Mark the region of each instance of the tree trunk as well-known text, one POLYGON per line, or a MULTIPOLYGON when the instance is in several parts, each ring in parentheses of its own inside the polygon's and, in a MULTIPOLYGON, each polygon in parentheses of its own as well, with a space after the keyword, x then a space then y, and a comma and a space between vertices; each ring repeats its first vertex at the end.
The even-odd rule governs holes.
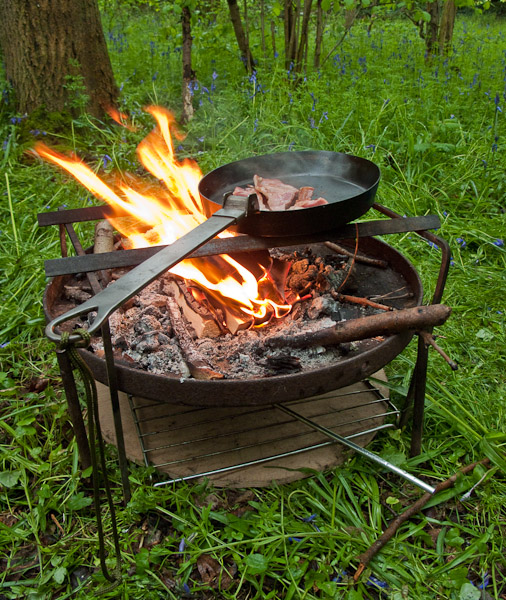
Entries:
POLYGON ((299 73, 302 71, 303 61, 305 54, 306 47, 308 43, 308 31, 309 21, 311 13, 312 4, 312 0, 304 0, 304 5, 302 23, 300 28, 299 43, 296 55, 296 72, 299 73))
POLYGON ((242 59, 248 72, 252 72, 254 62, 247 40, 242 24, 239 8, 236 0, 227 0, 231 18, 236 38, 238 44, 242 59))
POLYGON ((443 7, 440 24, 439 25, 439 54, 448 54, 449 50, 450 50, 456 14, 456 6, 454 0, 446 0, 443 7))
POLYGON ((321 50, 323 35, 323 19, 322 0, 317 0, 317 13, 316 32, 314 54, 314 68, 319 70, 320 64, 321 50))
POLYGON ((266 59, 266 50, 265 27, 265 0, 261 0, 260 5, 260 19, 261 41, 261 46, 262 50, 263 58, 266 59))
POLYGON ((191 24, 191 14, 188 6, 184 6, 182 10, 182 63, 183 67, 182 88, 182 102, 183 106, 182 111, 181 121, 185 123, 192 119, 194 112, 192 101, 193 92, 191 87, 195 78, 195 74, 192 68, 192 47, 191 24))
POLYGON ((426 53, 426 59, 429 60, 435 52, 438 40, 439 20, 439 5, 438 0, 428 3, 427 8, 431 18, 427 25, 425 37, 426 53))
POLYGON ((29 113, 42 106, 49 112, 77 108, 85 108, 93 115, 100 118, 104 116, 106 111, 115 105, 119 93, 115 83, 101 23, 97 0, 0 0, 0 41, 4 57, 6 77, 15 90, 17 109, 20 113, 29 113))
POLYGON ((295 46, 296 34, 296 24, 297 18, 294 10, 293 1, 291 0, 285 0, 284 11, 284 22, 285 44, 285 68, 289 71, 291 63, 294 63, 295 59, 295 52, 296 44, 295 46))

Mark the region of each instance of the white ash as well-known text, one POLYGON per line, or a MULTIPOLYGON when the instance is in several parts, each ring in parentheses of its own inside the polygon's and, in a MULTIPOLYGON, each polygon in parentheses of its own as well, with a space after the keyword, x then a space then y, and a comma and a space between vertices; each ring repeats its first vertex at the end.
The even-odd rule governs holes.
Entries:
MULTIPOLYGON (((202 357, 215 370, 223 374, 226 378, 245 379, 270 376, 278 374, 270 365, 273 358, 289 356, 297 361, 303 371, 317 369, 330 365, 350 352, 350 347, 335 346, 327 348, 320 346, 304 349, 290 348, 289 341, 292 336, 309 331, 318 331, 335 325, 342 315, 343 307, 330 296, 320 296, 304 304, 295 314, 271 323, 266 327, 241 331, 235 335, 225 334, 217 338, 195 338, 194 343, 202 357), (273 349, 266 346, 265 340, 280 335, 287 337, 287 347, 273 349)), ((158 281, 132 300, 134 305, 126 310, 118 310, 110 316, 110 326, 113 346, 134 362, 132 366, 157 374, 185 379, 190 377, 188 366, 173 334, 169 316, 165 304, 161 306, 158 281), (145 304, 153 299, 157 300, 156 305, 145 304)), ((353 306, 349 319, 360 315, 365 309, 353 306)), ((96 350, 104 349, 101 340, 97 338, 93 346, 96 350)))
MULTIPOLYGON (((309 331, 319 331, 332 326, 341 320, 352 319, 377 312, 373 309, 355 305, 344 305, 333 298, 324 285, 313 292, 315 297, 295 304, 288 316, 280 320, 274 320, 264 327, 240 331, 235 335, 225 333, 217 338, 198 338, 192 328, 187 324, 197 350, 212 369, 222 374, 225 378, 242 379, 265 377, 279 374, 276 370, 277 358, 289 359, 304 371, 319 369, 331 365, 344 356, 363 350, 364 346, 379 343, 368 341, 325 348, 321 346, 304 349, 290 348, 290 337, 309 331), (282 336, 287 338, 286 347, 273 349, 265 345, 265 339, 282 336)), ((132 366, 157 374, 185 379, 190 377, 189 369, 173 331, 167 307, 167 295, 164 291, 166 277, 171 275, 166 275, 159 278, 144 289, 110 317, 110 325, 113 347, 133 362, 132 366)), ((102 340, 96 339, 93 347, 97 350, 103 350, 102 340)), ((308 261, 303 257, 301 264, 308 261)))

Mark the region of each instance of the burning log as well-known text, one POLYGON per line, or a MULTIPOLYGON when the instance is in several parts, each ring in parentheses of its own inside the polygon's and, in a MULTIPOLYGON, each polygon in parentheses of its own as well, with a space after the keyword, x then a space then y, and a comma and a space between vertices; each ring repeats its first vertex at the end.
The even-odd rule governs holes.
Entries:
POLYGON ((196 347, 184 321, 179 307, 175 299, 171 295, 167 299, 167 307, 170 317, 174 333, 176 335, 181 351, 184 356, 191 374, 196 379, 204 380, 219 379, 223 379, 223 375, 213 370, 206 361, 196 347))
POLYGON ((283 336, 272 337, 265 340, 266 345, 273 347, 280 347, 287 346, 298 348, 317 346, 326 346, 366 339, 374 337, 412 330, 425 330, 444 323, 451 314, 451 308, 444 305, 431 305, 417 307, 379 314, 337 323, 335 326, 314 332, 307 332, 290 338, 283 336))
POLYGON ((199 338, 205 337, 212 338, 218 337, 221 333, 220 329, 218 325, 211 314, 205 309, 203 305, 193 298, 194 297, 174 280, 170 280, 165 283, 163 291, 169 295, 174 297, 186 318, 195 331, 199 338))

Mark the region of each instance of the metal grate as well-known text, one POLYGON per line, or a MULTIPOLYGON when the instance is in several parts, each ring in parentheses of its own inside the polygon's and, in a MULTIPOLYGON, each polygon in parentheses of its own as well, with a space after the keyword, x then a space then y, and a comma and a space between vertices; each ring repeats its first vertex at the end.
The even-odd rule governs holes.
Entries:
MULTIPOLYGON (((355 439, 360 446, 368 444, 379 430, 395 427, 399 412, 377 386, 367 381, 319 396, 266 407, 191 408, 127 396, 141 448, 144 463, 170 475, 171 479, 154 485, 160 485, 203 477, 215 478, 241 469, 244 482, 258 479, 258 467, 269 464, 270 468, 283 469, 296 469, 297 464, 307 467, 314 463, 338 461, 342 446, 334 439, 308 425, 309 421, 349 440, 355 439), (250 479, 248 471, 254 472, 250 479)), ((265 475, 268 479, 273 475, 270 471, 265 475)))

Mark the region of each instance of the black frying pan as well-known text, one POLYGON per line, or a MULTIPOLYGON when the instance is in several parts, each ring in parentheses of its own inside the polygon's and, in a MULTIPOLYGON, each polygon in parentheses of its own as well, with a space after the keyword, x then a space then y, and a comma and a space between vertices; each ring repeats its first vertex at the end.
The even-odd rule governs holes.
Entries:
MULTIPOLYGON (((59 343, 61 336, 55 330, 56 326, 72 318, 96 311, 96 316, 88 329, 90 334, 96 332, 111 313, 163 273, 177 264, 201 246, 224 230, 236 225, 239 231, 258 236, 302 235, 327 230, 347 223, 365 213, 372 204, 380 176, 379 169, 374 163, 361 158, 333 152, 308 151, 303 152, 271 154, 242 160, 219 168, 206 175, 199 184, 199 191, 204 198, 216 205, 223 205, 209 219, 135 268, 118 280, 85 302, 50 322, 46 328, 46 336, 59 343), (292 211, 259 211, 255 193, 248 198, 231 195, 235 187, 252 183, 254 174, 269 178, 277 178, 296 187, 311 186, 315 188, 315 197, 322 196, 328 201, 328 205, 292 211)), ((76 342, 80 341, 79 335, 72 335, 69 341, 76 342)))
POLYGON ((200 194, 207 200, 220 206, 223 202, 224 194, 233 191, 236 186, 245 187, 253 184, 253 175, 269 178, 276 178, 297 188, 306 186, 315 187, 313 198, 324 197, 330 204, 307 209, 283 211, 261 211, 248 215, 247 219, 242 220, 236 228, 239 232, 262 237, 309 234, 332 229, 348 223, 362 215, 372 206, 380 177, 380 171, 377 165, 365 159, 341 153, 325 151, 304 151, 271 154, 248 158, 222 166, 209 173, 200 181, 199 188, 200 194))

